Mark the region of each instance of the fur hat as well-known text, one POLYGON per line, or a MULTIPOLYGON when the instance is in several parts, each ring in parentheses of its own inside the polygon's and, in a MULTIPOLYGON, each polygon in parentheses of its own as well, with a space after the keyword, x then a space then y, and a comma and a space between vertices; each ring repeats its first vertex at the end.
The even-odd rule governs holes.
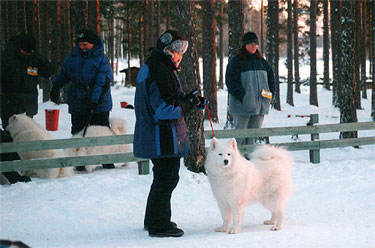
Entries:
POLYGON ((88 42, 92 44, 97 45, 100 43, 100 40, 98 35, 92 31, 88 29, 80 29, 77 33, 76 37, 76 41, 77 43, 82 42, 88 42))
POLYGON ((158 38, 157 43, 157 48, 162 49, 160 50, 168 49, 172 51, 181 53, 185 53, 188 47, 188 41, 178 32, 174 30, 168 30, 165 32, 158 38))
POLYGON ((28 53, 30 53, 34 51, 36 47, 36 41, 34 37, 28 34, 21 34, 18 36, 17 43, 17 47, 22 49, 24 51, 28 53))
POLYGON ((242 43, 243 41, 243 45, 249 44, 250 43, 254 43, 259 44, 259 42, 257 36, 254 32, 248 32, 243 36, 242 43))

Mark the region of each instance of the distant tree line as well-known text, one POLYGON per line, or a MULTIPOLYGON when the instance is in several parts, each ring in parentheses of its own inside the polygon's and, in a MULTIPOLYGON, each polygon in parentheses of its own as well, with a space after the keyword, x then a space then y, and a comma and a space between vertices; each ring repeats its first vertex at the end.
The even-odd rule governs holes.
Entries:
MULTIPOLYGON (((332 90, 332 104, 340 109, 340 122, 357 121, 356 110, 361 108, 361 98, 368 98, 366 88, 372 88, 372 116, 375 121, 375 81, 374 77, 375 39, 375 1, 371 0, 348 1, 342 0, 276 0, 260 1, 244 0, 124 0, 102 1, 98 0, 64 1, 58 0, 50 1, 2 0, 1 5, 1 44, 3 48, 8 39, 20 32, 32 33, 37 39, 39 51, 59 68, 74 46, 74 35, 79 28, 86 27, 97 31, 103 39, 106 53, 115 72, 118 72, 118 59, 126 58, 130 69, 130 59, 138 59, 141 65, 149 53, 149 48, 155 45, 156 38, 166 30, 172 28, 179 30, 189 41, 190 46, 184 57, 181 74, 184 90, 202 87, 204 96, 210 100, 209 110, 213 121, 218 123, 216 90, 224 88, 224 57, 231 57, 238 52, 244 33, 251 30, 257 33, 260 41, 260 50, 273 67, 277 83, 277 91, 274 97, 273 108, 281 110, 280 88, 279 83, 288 83, 286 103, 294 106, 293 94, 301 92, 300 88, 302 84, 310 84, 310 105, 319 106, 317 84, 322 83, 325 89, 332 90), (317 62, 317 45, 322 42, 324 64, 323 77, 318 79, 317 62), (279 77, 279 61, 281 56, 285 56, 288 73, 286 79, 279 77), (310 66, 310 77, 302 81, 299 66, 305 60, 310 66), (199 61, 201 57, 203 65, 203 78, 201 83, 199 61), (323 27, 317 20, 319 16, 323 18, 323 27), (318 33, 319 28, 323 28, 322 37, 318 33), (219 75, 216 79, 216 69, 219 65, 219 75), (328 67, 332 60, 332 70, 328 67), (220 61, 217 66, 216 57, 220 61)), ((199 112, 186 118, 196 152, 185 161, 190 169, 199 171, 204 160, 203 120, 208 117, 199 112)), ((50 82, 42 80, 43 100, 47 101, 49 97, 50 82)), ((226 128, 231 126, 231 119, 228 113, 226 128)), ((343 134, 343 137, 353 137, 355 134, 343 134)))

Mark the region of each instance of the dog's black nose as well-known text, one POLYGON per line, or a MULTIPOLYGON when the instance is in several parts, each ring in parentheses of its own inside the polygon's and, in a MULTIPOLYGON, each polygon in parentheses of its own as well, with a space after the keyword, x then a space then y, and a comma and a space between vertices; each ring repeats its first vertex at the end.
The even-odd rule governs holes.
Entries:
POLYGON ((224 165, 228 165, 229 161, 226 159, 223 161, 224 165))

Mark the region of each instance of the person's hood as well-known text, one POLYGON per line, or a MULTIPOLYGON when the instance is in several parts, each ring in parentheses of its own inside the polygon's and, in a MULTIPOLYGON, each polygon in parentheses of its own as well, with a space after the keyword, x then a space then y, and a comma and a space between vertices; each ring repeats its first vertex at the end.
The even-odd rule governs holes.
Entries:
POLYGON ((95 44, 95 45, 92 49, 88 50, 87 49, 87 54, 83 55, 82 51, 80 48, 78 43, 77 43, 72 52, 72 56, 76 56, 81 55, 87 57, 96 57, 104 53, 104 47, 102 39, 98 36, 99 42, 99 44, 95 44))

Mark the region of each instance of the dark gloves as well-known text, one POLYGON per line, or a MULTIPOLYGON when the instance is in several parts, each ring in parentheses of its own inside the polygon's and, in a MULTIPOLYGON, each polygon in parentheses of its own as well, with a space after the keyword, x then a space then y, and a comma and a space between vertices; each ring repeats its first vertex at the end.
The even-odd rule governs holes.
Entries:
POLYGON ((54 87, 52 87, 50 94, 50 98, 52 102, 56 103, 54 104, 59 104, 60 100, 60 90, 54 87))
POLYGON ((200 103, 197 105, 197 109, 199 110, 203 110, 207 107, 206 106, 209 102, 206 98, 199 96, 198 97, 200 103))
POLYGON ((182 95, 184 96, 179 97, 178 102, 180 106, 181 106, 184 113, 188 113, 193 109, 200 103, 198 97, 198 91, 199 90, 195 89, 188 94, 182 95))
POLYGON ((197 89, 193 89, 189 94, 186 94, 179 99, 179 104, 182 108, 184 113, 189 113, 192 109, 204 110, 207 104, 208 104, 208 100, 203 97, 199 96, 198 93, 199 92, 197 89))

